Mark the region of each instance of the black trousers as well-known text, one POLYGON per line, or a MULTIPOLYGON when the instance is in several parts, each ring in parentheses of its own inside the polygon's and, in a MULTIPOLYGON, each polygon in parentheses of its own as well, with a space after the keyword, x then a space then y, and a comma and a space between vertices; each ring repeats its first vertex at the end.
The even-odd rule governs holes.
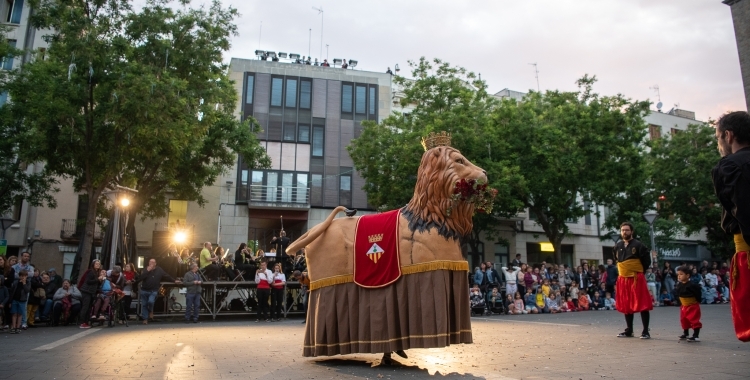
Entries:
POLYGON ((263 320, 268 319, 270 289, 257 289, 258 306, 257 313, 257 318, 263 320))
MULTIPOLYGON (((52 322, 55 327, 61 322, 60 320, 62 314, 63 308, 62 302, 55 302, 53 306, 52 317, 52 322)), ((71 323, 69 322, 75 321, 81 309, 81 304, 79 303, 71 306, 68 319, 62 322, 64 324, 71 323)))
POLYGON ((85 292, 81 292, 82 296, 81 304, 82 304, 81 310, 79 315, 79 319, 80 323, 88 323, 91 309, 96 298, 96 294, 92 294, 85 292))
POLYGON ((279 289, 273 288, 271 291, 271 319, 280 319, 282 314, 284 293, 284 288, 279 289))

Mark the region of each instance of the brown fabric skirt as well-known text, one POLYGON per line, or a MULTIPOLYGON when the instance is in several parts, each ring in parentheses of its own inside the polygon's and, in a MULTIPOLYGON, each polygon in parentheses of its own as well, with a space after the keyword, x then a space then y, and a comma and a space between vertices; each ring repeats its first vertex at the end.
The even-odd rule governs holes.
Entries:
POLYGON ((393 284, 383 288, 369 289, 350 283, 329 286, 311 291, 309 302, 303 356, 310 357, 357 353, 383 353, 414 348, 437 348, 462 343, 472 343, 467 273, 463 271, 436 270, 426 272, 404 275, 393 284))

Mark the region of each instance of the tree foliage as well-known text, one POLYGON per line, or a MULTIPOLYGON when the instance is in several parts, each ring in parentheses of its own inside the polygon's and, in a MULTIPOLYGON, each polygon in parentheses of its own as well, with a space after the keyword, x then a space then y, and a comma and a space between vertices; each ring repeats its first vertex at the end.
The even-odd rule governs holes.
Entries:
POLYGON ((525 179, 524 186, 519 186, 514 194, 527 207, 555 248, 555 260, 562 263, 560 247, 563 239, 569 234, 568 221, 579 219, 589 212, 585 204, 612 204, 617 193, 628 192, 630 186, 639 185, 644 136, 646 135, 646 125, 643 118, 648 111, 648 102, 632 101, 622 96, 601 96, 593 92, 594 77, 585 76, 577 81, 579 92, 548 91, 544 93, 531 92, 520 102, 505 99, 495 114, 497 133, 506 143, 503 151, 520 170, 525 179))
POLYGON ((523 181, 517 170, 506 164, 502 151, 492 152, 501 145, 499 137, 491 132, 492 111, 497 105, 497 100, 488 93, 486 84, 473 73, 437 59, 430 61, 423 57, 417 62, 410 61, 413 80, 395 76, 393 81, 403 89, 404 97, 400 100, 403 106, 414 105, 408 115, 393 113, 379 124, 367 123, 362 134, 347 148, 354 162, 354 166, 366 181, 364 189, 368 195, 368 203, 376 208, 384 210, 402 207, 412 197, 418 168, 423 151, 420 140, 430 132, 446 131, 452 134, 452 145, 475 164, 486 170, 490 185, 499 190, 492 217, 476 217, 470 244, 478 241, 478 235, 484 231, 491 232, 496 225, 498 216, 515 215, 522 205, 510 196, 512 187, 523 181))
MULTIPOLYGON (((46 170, 39 170, 35 167, 33 171, 28 167, 31 162, 25 148, 29 143, 28 139, 30 134, 27 123, 13 117, 9 108, 0 103, 0 214, 4 214, 12 209, 14 205, 23 200, 34 206, 40 206, 45 205, 52 208, 57 205, 53 195, 58 190, 55 186, 57 182, 46 170)), ((7 39, 0 39, 0 57, 7 59, 15 59, 24 53, 10 44, 7 39)), ((3 95, 3 99, 7 102, 7 91, 8 83, 18 74, 17 70, 0 70, 0 91, 3 95)), ((10 31, 10 26, 0 25, 0 34, 5 35, 10 31)))
POLYGON ((35 27, 54 30, 47 38, 50 44, 46 59, 30 62, 9 86, 14 117, 27 123, 34 132, 32 150, 34 158, 45 161, 50 172, 73 179, 75 189, 87 194, 89 202, 82 256, 84 266, 88 263, 96 218, 96 206, 105 190, 115 185, 134 187, 142 192, 132 206, 146 216, 160 216, 168 212, 167 191, 185 200, 205 201, 199 193, 203 187, 214 182, 217 176, 235 161, 231 152, 244 153, 246 161, 268 165, 268 160, 250 130, 249 124, 238 121, 234 115, 237 97, 221 56, 229 47, 229 37, 237 32, 233 21, 238 13, 232 8, 222 8, 217 0, 206 8, 172 8, 170 0, 150 0, 140 11, 134 11, 129 0, 46 1, 31 0, 36 13, 30 18, 35 27))
POLYGON ((720 228, 721 214, 721 207, 717 202, 710 176, 711 170, 720 159, 715 136, 715 129, 707 125, 689 125, 687 130, 653 141, 651 150, 648 156, 649 173, 653 184, 653 198, 664 196, 664 200, 660 202, 659 214, 679 220, 682 231, 687 235, 700 232, 705 229, 707 238, 706 245, 716 257, 730 257, 734 252, 733 238, 720 228))

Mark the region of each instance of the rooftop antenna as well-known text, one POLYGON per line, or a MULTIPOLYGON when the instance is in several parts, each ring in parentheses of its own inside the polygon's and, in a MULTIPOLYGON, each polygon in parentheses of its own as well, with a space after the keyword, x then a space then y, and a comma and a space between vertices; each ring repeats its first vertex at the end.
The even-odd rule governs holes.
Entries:
POLYGON ((308 52, 308 57, 309 59, 311 52, 310 54, 311 40, 311 27, 309 30, 309 35, 308 52))
POLYGON ((660 98, 660 89, 658 84, 653 85, 655 86, 649 87, 649 89, 656 91, 657 95, 658 102, 656 106, 658 111, 661 112, 661 109, 663 105, 660 98))
POLYGON ((311 7, 315 10, 321 15, 321 31, 320 50, 320 57, 322 57, 323 36, 323 30, 324 12, 322 6, 318 7, 311 7))
POLYGON ((329 48, 329 44, 326 44, 326 61, 328 58, 329 48))
POLYGON ((262 20, 260 24, 259 41, 258 50, 260 50, 261 46, 262 29, 262 20))
POLYGON ((530 63, 528 64, 534 66, 535 74, 535 76, 537 83, 538 92, 540 92, 539 79, 538 75, 539 73, 537 63, 530 63))

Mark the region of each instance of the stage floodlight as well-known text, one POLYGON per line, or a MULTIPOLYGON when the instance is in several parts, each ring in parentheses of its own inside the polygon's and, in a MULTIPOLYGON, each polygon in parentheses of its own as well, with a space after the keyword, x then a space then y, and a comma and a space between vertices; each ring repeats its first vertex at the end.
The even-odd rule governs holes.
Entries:
POLYGON ((261 55, 265 54, 265 52, 261 50, 255 50, 255 55, 258 56, 263 56, 261 55))
POLYGON ((300 59, 300 54, 292 53, 289 54, 289 59, 296 60, 296 59, 300 59))
POLYGON ((267 51, 266 53, 269 58, 273 58, 276 57, 276 53, 275 52, 267 51))
POLYGON ((334 66, 338 66, 342 64, 342 59, 334 58, 333 61, 334 66))
POLYGON ((287 53, 283 52, 279 52, 278 55, 281 58, 287 58, 287 53))
POLYGON ((358 63, 358 61, 354 60, 349 60, 349 66, 352 68, 356 67, 358 63))

